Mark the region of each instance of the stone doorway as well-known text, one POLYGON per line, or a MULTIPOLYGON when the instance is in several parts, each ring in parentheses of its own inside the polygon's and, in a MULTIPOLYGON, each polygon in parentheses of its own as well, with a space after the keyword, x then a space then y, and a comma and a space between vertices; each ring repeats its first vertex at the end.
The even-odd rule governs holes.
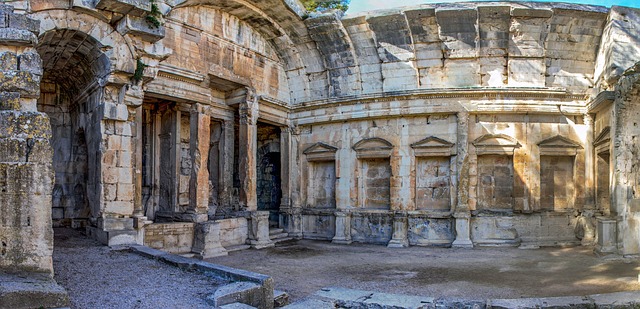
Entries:
POLYGON ((99 154, 101 145, 101 123, 94 118, 100 117, 98 108, 102 103, 104 92, 102 83, 110 71, 110 63, 108 58, 101 50, 101 44, 94 38, 80 31, 69 29, 55 29, 42 34, 37 49, 42 59, 44 71, 41 86, 41 95, 37 105, 38 111, 47 113, 50 118, 52 129, 51 145, 53 146, 55 179, 52 201, 52 215, 54 226, 68 226, 76 228, 86 226, 91 219, 100 218, 100 200, 102 190, 108 197, 110 189, 116 190, 100 182, 100 168, 102 159, 99 154))
POLYGON ((281 184, 281 164, 280 129, 276 126, 264 123, 258 123, 257 130, 257 186, 258 210, 269 211, 269 223, 270 227, 280 227, 280 207, 282 195, 281 184))

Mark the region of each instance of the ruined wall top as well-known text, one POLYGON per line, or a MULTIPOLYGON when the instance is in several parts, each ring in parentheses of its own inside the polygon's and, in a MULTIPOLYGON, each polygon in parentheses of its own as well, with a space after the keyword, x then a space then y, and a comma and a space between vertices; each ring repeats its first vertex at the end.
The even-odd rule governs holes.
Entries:
POLYGON ((395 9, 366 12, 342 17, 329 13, 313 16, 305 21, 317 49, 317 55, 306 56, 306 71, 310 81, 309 92, 291 98, 296 103, 348 96, 358 96, 379 93, 415 91, 426 89, 461 88, 523 88, 564 90, 568 93, 589 95, 611 86, 624 69, 640 59, 637 50, 640 45, 640 13, 638 9, 558 3, 497 2, 426 4, 395 9))

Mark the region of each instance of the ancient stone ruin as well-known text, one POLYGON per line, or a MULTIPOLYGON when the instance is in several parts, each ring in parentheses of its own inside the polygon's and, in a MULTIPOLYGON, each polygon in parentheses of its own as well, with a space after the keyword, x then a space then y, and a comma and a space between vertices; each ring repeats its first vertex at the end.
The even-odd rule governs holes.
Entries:
POLYGON ((640 125, 640 9, 550 3, 490 2, 426 5, 344 16, 338 12, 308 13, 297 0, 12 0, 0 5, 0 266, 51 273, 52 225, 87 229, 88 234, 108 245, 137 243, 174 253, 191 253, 204 258, 250 247, 265 248, 284 238, 324 239, 337 243, 366 242, 396 247, 415 246, 471 247, 487 245, 532 247, 575 244, 592 245, 601 253, 640 254, 640 125))

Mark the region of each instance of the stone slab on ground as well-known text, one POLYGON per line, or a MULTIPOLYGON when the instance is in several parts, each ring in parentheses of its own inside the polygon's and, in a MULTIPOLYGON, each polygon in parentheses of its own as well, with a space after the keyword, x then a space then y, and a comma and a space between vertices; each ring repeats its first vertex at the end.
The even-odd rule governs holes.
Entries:
POLYGON ((66 290, 46 274, 30 273, 23 272, 17 273, 0 272, 0 309, 45 308, 60 308, 69 306, 69 298, 66 290))
POLYGON ((481 308, 504 309, 519 308, 523 309, 546 308, 637 308, 640 304, 640 292, 625 292, 579 296, 554 297, 542 298, 496 299, 480 299, 476 300, 451 298, 438 298, 385 293, 373 291, 359 290, 337 287, 322 288, 310 297, 281 308, 286 309, 319 308, 372 309, 411 309, 434 308, 481 308))
POLYGON ((397 294, 383 293, 371 291, 358 290, 336 287, 324 288, 313 294, 321 298, 335 300, 336 304, 342 307, 389 308, 421 308, 434 303, 434 297, 425 297, 397 294))

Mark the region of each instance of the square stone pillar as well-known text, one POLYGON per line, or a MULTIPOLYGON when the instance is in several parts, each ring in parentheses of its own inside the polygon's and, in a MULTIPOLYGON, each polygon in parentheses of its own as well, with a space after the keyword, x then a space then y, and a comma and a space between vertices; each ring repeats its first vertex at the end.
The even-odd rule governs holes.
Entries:
MULTIPOLYGON (((291 145, 291 128, 287 127, 281 127, 280 139, 281 169, 281 190, 282 194, 280 207, 281 213, 290 208, 291 204, 290 192, 291 192, 291 164, 292 166, 291 159, 293 157, 291 145)), ((288 219, 280 218, 281 227, 288 231, 290 228, 282 223, 292 223, 290 219, 295 219, 293 218, 286 218, 288 219)), ((281 214, 282 217, 285 214, 281 214)))
POLYGON ((224 256, 228 255, 227 250, 221 245, 220 238, 220 223, 218 222, 211 221, 209 222, 197 223, 195 227, 194 236, 194 241, 192 251, 197 258, 203 259, 220 256, 224 256))
POLYGON ((239 168, 240 180, 241 184, 239 196, 241 207, 248 211, 257 211, 257 205, 257 135, 258 99, 253 93, 253 91, 247 90, 247 100, 239 105, 239 111, 239 168))
POLYGON ((193 222, 203 222, 208 220, 209 186, 208 158, 210 143, 210 117, 202 112, 203 107, 199 104, 193 104, 190 116, 191 129, 190 130, 190 153, 192 166, 189 184, 189 207, 187 211, 193 222))
POLYGON ((401 248, 409 246, 408 237, 408 217, 406 212, 395 212, 393 220, 393 231, 392 238, 388 243, 387 247, 392 248, 401 248))
POLYGON ((352 243, 350 221, 351 223, 351 213, 347 212, 336 211, 334 214, 336 218, 335 223, 335 234, 332 240, 332 243, 341 244, 348 244, 352 243))
POLYGON ((459 212, 454 214, 455 221, 455 225, 456 237, 453 243, 452 242, 452 247, 465 248, 473 248, 473 243, 470 238, 470 219, 471 215, 467 212, 459 212))
POLYGON ((253 211, 250 215, 250 220, 249 243, 253 249, 261 249, 269 247, 273 247, 275 244, 271 240, 269 234, 269 211, 253 211))
POLYGON ((601 254, 608 254, 615 253, 617 249, 616 243, 617 241, 617 222, 614 218, 601 217, 597 217, 596 244, 594 251, 601 254))

